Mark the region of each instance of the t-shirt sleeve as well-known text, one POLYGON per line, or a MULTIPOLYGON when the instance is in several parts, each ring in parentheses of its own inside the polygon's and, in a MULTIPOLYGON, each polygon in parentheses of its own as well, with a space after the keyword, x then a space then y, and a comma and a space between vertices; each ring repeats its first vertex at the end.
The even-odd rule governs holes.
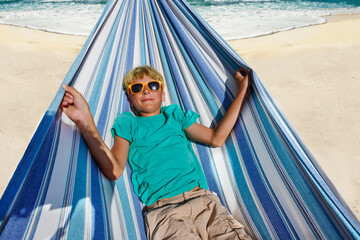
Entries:
POLYGON ((187 111, 185 112, 184 113, 184 119, 182 123, 183 127, 183 129, 185 129, 189 127, 194 123, 196 122, 197 118, 199 118, 200 115, 198 113, 191 111, 187 111))
POLYGON ((197 118, 199 118, 200 115, 197 113, 193 111, 187 110, 189 111, 184 111, 180 108, 181 107, 176 105, 176 106, 174 110, 176 113, 176 117, 177 115, 178 119, 182 125, 182 129, 184 130, 189 127, 194 123, 196 122, 197 118))
POLYGON ((116 135, 127 140, 127 141, 132 142, 131 127, 131 118, 127 116, 122 114, 123 115, 119 115, 115 120, 113 125, 111 129, 111 133, 114 138, 115 138, 115 134, 116 135))

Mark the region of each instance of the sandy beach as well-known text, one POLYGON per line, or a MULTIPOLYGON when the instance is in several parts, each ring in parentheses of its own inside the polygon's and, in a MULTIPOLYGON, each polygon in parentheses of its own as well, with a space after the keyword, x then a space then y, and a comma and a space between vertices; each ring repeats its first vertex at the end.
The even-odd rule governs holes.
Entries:
MULTIPOLYGON (((229 41, 229 43, 250 66, 255 70, 275 101, 282 110, 328 176, 356 215, 360 218, 360 131, 360 100, 357 95, 360 90, 360 14, 327 16, 328 23, 306 27, 255 38, 229 41)), ((58 34, 12 26, 0 25, 0 133, 0 196, 3 193, 37 126, 87 37, 58 34)))

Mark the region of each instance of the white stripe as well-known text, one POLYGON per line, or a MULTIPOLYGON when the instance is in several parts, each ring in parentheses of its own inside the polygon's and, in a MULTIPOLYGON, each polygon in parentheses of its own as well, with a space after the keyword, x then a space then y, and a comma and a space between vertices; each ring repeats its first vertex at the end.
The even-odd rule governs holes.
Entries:
MULTIPOLYGON (((74 124, 67 125, 65 120, 62 123, 59 142, 60 142, 55 159, 51 178, 44 202, 41 211, 38 206, 35 211, 39 211, 40 215, 34 236, 35 239, 49 239, 55 236, 59 228, 64 227, 64 222, 58 223, 65 212, 65 217, 67 216, 66 212, 71 210, 71 205, 63 206, 64 197, 66 197, 66 189, 71 157, 71 153, 69 150, 73 148, 73 143, 78 146, 78 137, 75 142, 69 141, 69 139, 73 139, 73 130, 74 124)), ((76 168, 76 158, 74 158, 72 163, 74 167, 73 172, 76 168)), ((67 117, 63 114, 63 119, 67 117)))

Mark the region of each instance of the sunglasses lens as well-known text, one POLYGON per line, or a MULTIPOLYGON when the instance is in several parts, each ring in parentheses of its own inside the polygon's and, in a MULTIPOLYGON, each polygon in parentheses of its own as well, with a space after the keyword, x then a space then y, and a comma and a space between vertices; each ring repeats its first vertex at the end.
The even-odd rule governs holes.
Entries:
POLYGON ((131 87, 131 91, 134 93, 138 93, 142 91, 143 87, 143 85, 141 84, 133 84, 131 87))
POLYGON ((159 90, 160 86, 159 82, 151 81, 153 82, 149 82, 148 84, 148 88, 153 91, 155 91, 159 90))

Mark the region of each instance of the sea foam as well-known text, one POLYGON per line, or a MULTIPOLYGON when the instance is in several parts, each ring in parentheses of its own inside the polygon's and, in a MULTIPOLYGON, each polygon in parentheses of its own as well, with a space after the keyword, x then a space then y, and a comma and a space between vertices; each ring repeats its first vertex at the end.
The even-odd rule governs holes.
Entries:
MULTIPOLYGON (((356 13, 360 12, 360 1, 337 1, 333 0, 321 1, 301 1, 295 0, 291 1, 259 0, 189 0, 190 5, 226 40, 253 37, 310 25, 324 23, 326 20, 321 16, 344 13, 356 13)), ((105 6, 105 0, 54 0, 50 1, 42 0, 4 0, 0 2, 0 23, 16 25, 62 33, 80 35, 88 35, 91 31, 101 14, 105 6)))

